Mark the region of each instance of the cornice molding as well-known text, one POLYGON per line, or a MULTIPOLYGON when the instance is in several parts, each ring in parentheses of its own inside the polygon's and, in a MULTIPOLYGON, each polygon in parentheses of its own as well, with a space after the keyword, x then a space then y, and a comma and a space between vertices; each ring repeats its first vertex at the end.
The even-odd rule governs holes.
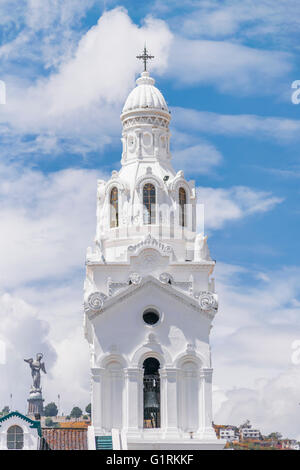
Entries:
POLYGON ((135 295, 138 291, 148 287, 152 286, 156 288, 165 293, 174 299, 182 303, 195 311, 199 312, 204 317, 212 321, 215 315, 215 312, 210 310, 203 310, 199 304, 199 301, 193 297, 184 293, 184 292, 178 290, 168 284, 162 284, 161 282, 151 275, 146 275, 142 280, 139 285, 135 285, 131 284, 123 291, 118 293, 114 296, 106 299, 102 306, 101 310, 92 312, 93 311, 85 311, 89 319, 91 320, 95 319, 98 315, 108 311, 111 308, 117 303, 123 302, 125 300, 135 295))

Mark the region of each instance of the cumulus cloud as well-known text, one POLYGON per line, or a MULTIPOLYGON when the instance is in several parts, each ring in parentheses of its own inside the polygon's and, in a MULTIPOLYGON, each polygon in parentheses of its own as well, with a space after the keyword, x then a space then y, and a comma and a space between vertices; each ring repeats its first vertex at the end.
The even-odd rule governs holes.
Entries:
MULTIPOLYGON (((118 8, 105 13, 94 26, 82 35, 72 32, 72 23, 83 16, 90 2, 56 2, 57 10, 53 13, 50 0, 27 2, 26 30, 5 43, 0 50, 1 58, 19 58, 22 54, 34 64, 25 77, 17 78, 11 64, 6 69, 8 100, 6 107, 0 109, 1 157, 14 158, 34 154, 59 154, 63 151, 80 153, 95 152, 120 137, 118 116, 123 102, 134 81, 135 74, 140 68, 135 59, 137 49, 143 48, 145 38, 158 58, 153 65, 154 74, 176 77, 182 83, 193 85, 200 82, 212 83, 224 91, 242 87, 244 92, 253 91, 252 84, 258 85, 256 79, 271 80, 279 78, 289 70, 289 57, 275 52, 257 51, 238 44, 189 40, 171 35, 166 23, 149 17, 141 27, 134 24, 123 9, 118 8), (54 35, 43 38, 41 47, 32 48, 32 37, 40 33, 40 27, 54 35), (42 65, 47 72, 41 76, 35 70, 42 65)), ((89 400, 88 363, 88 350, 82 335, 82 288, 84 256, 95 230, 96 177, 106 177, 93 170, 64 170, 45 175, 38 171, 1 165, 0 170, 0 207, 1 229, 0 237, 1 283, 7 293, 0 298, 1 314, 0 339, 7 343, 7 364, 0 366, 1 377, 7 378, 0 385, 1 399, 5 405, 10 391, 16 396, 15 408, 25 407, 30 378, 22 357, 40 351, 44 352, 50 373, 44 378, 46 401, 55 400, 59 392, 63 398, 63 408, 66 413, 75 404, 85 405, 89 400), (27 387, 16 386, 15 377, 27 387)), ((239 386, 251 389, 249 380, 257 378, 257 363, 264 356, 268 375, 283 366, 288 357, 288 344, 299 330, 291 330, 288 323, 295 322, 298 303, 291 273, 286 276, 286 280, 275 283, 273 273, 262 273, 256 278, 265 284, 254 290, 245 289, 230 279, 222 279, 222 272, 218 288, 221 295, 221 311, 214 330, 219 333, 214 339, 214 360, 223 404, 227 403, 233 375, 239 378, 239 386), (282 346, 273 356, 271 330, 278 341, 280 327, 284 333, 282 346), (241 351, 239 364, 230 362, 238 347, 241 351), (255 349, 255 341, 248 338, 247 327, 252 338, 259 338, 260 347, 255 349), (294 303, 288 306, 284 301, 286 295, 295 299, 294 303), (266 324, 266 311, 273 325, 266 324), (245 368, 245 361, 249 362, 250 369, 245 368), (283 312, 286 323, 282 327, 283 312)), ((218 229, 227 222, 270 210, 282 200, 269 193, 245 187, 226 188, 203 188, 199 190, 200 201, 205 202, 207 227, 211 230, 218 229)), ((175 162, 184 164, 191 154, 196 155, 199 173, 210 172, 223 161, 220 152, 206 141, 191 140, 187 151, 179 144, 174 151, 175 162)), ((223 133, 234 133, 234 128, 254 134, 261 126, 260 118, 239 117, 231 122, 220 119, 218 123, 223 133)), ((2 2, 8 25, 14 7, 19 18, 23 17, 25 2, 2 2)), ((200 131, 199 114, 188 116, 189 125, 200 131)), ((241 268, 227 267, 227 276, 235 275, 241 268)), ((217 116, 206 115, 209 126, 217 116)), ((273 122, 268 122, 265 132, 269 132, 273 122)), ((282 128, 290 126, 290 121, 282 124, 282 128)))
POLYGON ((300 380, 299 367, 291 367, 270 380, 261 379, 256 381, 253 388, 236 388, 226 392, 216 391, 216 398, 218 410, 215 413, 215 423, 239 425, 247 419, 249 419, 255 428, 259 428, 264 436, 273 432, 279 432, 283 434, 283 437, 300 439, 299 427, 298 424, 300 416, 299 401, 299 392, 300 380))
MULTIPOLYGON (((277 204, 281 203, 283 199, 275 196, 268 192, 256 190, 242 186, 238 186, 227 189, 219 188, 198 187, 197 191, 198 204, 204 204, 204 222, 206 229, 221 229, 227 221, 237 220, 256 213, 263 213, 273 209, 277 204)), ((198 221, 202 219, 199 213, 198 221)))
POLYGON ((91 401, 90 396, 90 386, 89 353, 88 344, 83 335, 83 329, 82 324, 77 325, 77 320, 70 329, 65 331, 65 336, 61 341, 57 342, 53 341, 57 355, 57 360, 52 369, 52 379, 45 382, 45 390, 47 390, 47 401, 57 401, 57 395, 60 394, 61 413, 69 414, 73 406, 80 406, 83 411, 87 405, 91 401), (70 390, 70 384, 72 384, 72 390, 70 390))
POLYGON ((1 241, 0 257, 1 285, 6 288, 16 285, 46 278, 58 279, 84 263, 86 247, 89 245, 95 231, 96 179, 102 174, 91 170, 67 170, 46 175, 35 171, 1 167, 0 199, 1 229, 0 237, 1 241))
POLYGON ((10 405, 10 394, 13 394, 13 407, 21 411, 25 411, 26 407, 26 400, 28 396, 31 384, 31 375, 27 365, 23 359, 32 357, 38 352, 44 352, 50 371, 57 357, 55 350, 51 344, 48 337, 50 327, 48 321, 39 317, 36 309, 22 299, 8 293, 2 294, 0 296, 1 321, 0 324, 0 339, 5 346, 5 362, 0 364, 0 389, 1 405, 10 405))
MULTIPOLYGON (((265 85, 277 80, 289 71, 290 60, 287 54, 254 49, 238 44, 226 42, 193 40, 172 34, 166 22, 147 16, 140 27, 133 23, 125 10, 119 7, 103 13, 96 24, 83 33, 80 29, 72 29, 72 25, 86 14, 93 1, 82 7, 82 2, 67 2, 57 1, 57 9, 51 10, 49 0, 42 2, 30 2, 17 11, 25 12, 26 28, 10 41, 4 43, 0 48, 0 54, 4 67, 2 73, 7 85, 7 105, 1 109, 0 122, 0 133, 2 141, 2 155, 7 156, 8 152, 25 156, 31 153, 59 154, 66 152, 81 154, 102 150, 105 145, 117 143, 120 131, 119 114, 128 92, 134 85, 134 79, 140 67, 135 58, 136 51, 141 49, 146 41, 151 45, 151 52, 157 57, 151 66, 154 74, 175 78, 178 83, 193 86, 200 83, 212 84, 221 90, 241 93, 256 92, 262 83, 261 92, 266 93, 265 85), (34 46, 38 43, 32 35, 40 33, 42 25, 46 52, 37 51, 34 57, 26 57, 28 53, 34 54, 34 46), (28 59, 29 66, 27 76, 17 66, 20 53, 28 59), (58 24, 61 31, 69 31, 64 48, 60 35, 54 33, 58 24), (38 70, 41 66, 49 71, 41 75, 38 70), (4 61, 10 57, 10 66, 4 61), (47 63, 56 65, 48 68, 47 63), (59 55, 55 48, 61 49, 59 55)), ((281 125, 285 133, 296 131, 291 121, 280 122, 268 122, 268 130, 274 124, 281 125)), ((259 116, 254 123, 259 128, 259 116)))
MULTIPOLYGON (((19 371, 22 383, 30 385, 30 379, 22 361, 22 354, 31 355, 40 350, 44 352, 50 374, 44 378, 45 401, 55 400, 60 392, 64 412, 68 412, 75 403, 85 407, 89 400, 88 351, 83 335, 82 322, 82 288, 85 249, 90 243, 95 227, 96 177, 106 177, 92 170, 63 170, 46 176, 37 171, 3 167, 0 189, 0 216, 2 221, 1 284, 15 293, 7 297, 14 310, 13 316, 5 307, 1 309, 1 338, 9 342, 11 362, 2 367, 1 375, 8 377, 7 384, 0 392, 1 400, 6 402, 10 388, 14 388, 15 370, 19 371), (19 343, 25 347, 14 347, 19 343), (68 387, 72 381, 72 390, 68 387)), ((295 321, 297 304, 290 306, 283 304, 284 298, 296 298, 295 287, 290 275, 284 289, 280 283, 274 287, 274 281, 269 273, 259 273, 264 275, 264 291, 249 292, 235 285, 234 279, 241 271, 239 267, 228 266, 220 271, 218 289, 222 300, 221 323, 215 327, 219 337, 214 339, 214 357, 218 384, 223 391, 228 385, 222 374, 226 375, 227 381, 232 383, 232 370, 244 369, 244 376, 252 376, 243 365, 232 364, 236 349, 240 349, 239 356, 250 364, 253 360, 252 378, 257 376, 256 362, 264 355, 266 367, 273 369, 283 364, 279 359, 280 355, 287 359, 284 348, 297 332, 294 328, 290 333, 286 325, 285 340, 271 364, 269 358, 272 354, 272 335, 264 334, 256 323, 258 318, 274 310, 273 319, 275 323, 281 318, 280 304, 284 308, 286 321, 295 321), (261 348, 255 348, 255 340, 250 341, 247 335, 247 326, 251 336, 261 339, 261 348)), ((215 213, 211 220, 211 228, 218 228, 219 224, 224 223, 224 201, 229 205, 226 220, 243 217, 258 211, 264 211, 272 207, 271 197, 263 193, 258 195, 246 188, 236 188, 231 191, 204 187, 205 200, 215 200, 209 214, 218 206, 219 216, 215 213), (238 202, 239 198, 244 201, 245 209, 244 213, 238 202)), ((27 389, 22 388, 16 392, 16 407, 25 408, 27 389)), ((278 330, 271 329, 276 340, 278 330)), ((243 378, 242 372, 236 376, 243 378)))
POLYGON ((67 415, 75 404, 84 407, 90 402, 89 390, 89 360, 88 345, 84 338, 82 323, 83 318, 82 305, 82 298, 83 272, 79 279, 74 271, 69 282, 51 283, 29 287, 16 287, 14 295, 6 293, 0 295, 1 320, 0 325, 0 342, 4 347, 5 356, 0 358, 0 396, 1 406, 10 405, 10 394, 13 394, 12 407, 22 412, 27 412, 27 401, 32 380, 29 368, 23 359, 35 356, 36 352, 43 352, 46 365, 47 375, 42 374, 42 385, 45 402, 57 401, 57 395, 60 394, 61 410, 67 415))
MULTIPOLYGON (((1 166, 0 171, 1 176, 0 191, 0 215, 2 222, 2 228, 0 234, 0 277, 2 285, 6 288, 16 285, 43 279, 58 279, 69 274, 72 270, 82 266, 86 248, 91 242, 95 229, 96 179, 107 176, 93 170, 75 169, 64 170, 45 175, 37 171, 1 166)), ((235 187, 230 189, 198 188, 198 203, 204 203, 205 211, 205 224, 208 229, 218 229, 230 220, 237 220, 255 213, 263 213, 271 209, 282 200, 266 192, 253 190, 246 187, 235 187)))
POLYGON ((257 272, 237 266, 218 264, 217 269, 217 288, 220 298, 220 307, 212 333, 212 343, 215 392, 215 423, 241 424, 244 420, 249 419, 266 434, 275 431, 283 432, 285 436, 299 438, 299 431, 297 427, 297 420, 299 397, 299 366, 292 358, 300 337, 299 314, 299 299, 300 295, 299 282, 299 267, 289 267, 276 271, 257 272))
POLYGON ((11 76, 7 78, 7 105, 1 109, 0 123, 1 122, 0 132, 8 147, 15 135, 30 135, 34 145, 38 145, 38 150, 49 153, 49 139, 52 144, 51 153, 55 147, 60 151, 70 149, 74 152, 81 152, 83 145, 91 151, 100 149, 120 133, 120 125, 119 116, 122 105, 129 91, 134 85, 134 78, 140 67, 135 57, 137 51, 142 49, 145 40, 151 44, 151 51, 158 57, 152 69, 157 73, 162 73, 166 66, 168 51, 172 36, 165 22, 148 17, 141 28, 132 22, 126 11, 120 7, 103 14, 97 23, 82 36, 72 56, 66 55, 59 65, 57 70, 53 71, 46 77, 41 77, 30 84, 15 79, 11 76), (71 143, 76 136, 77 144, 71 143))

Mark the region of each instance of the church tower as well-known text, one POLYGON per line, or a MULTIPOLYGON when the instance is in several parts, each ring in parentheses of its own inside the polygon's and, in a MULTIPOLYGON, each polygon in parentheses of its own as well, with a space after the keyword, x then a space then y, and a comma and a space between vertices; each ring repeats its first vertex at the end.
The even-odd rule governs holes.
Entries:
POLYGON ((223 441, 217 440, 212 424, 212 371, 209 338, 212 322, 218 307, 212 274, 215 263, 210 256, 205 236, 196 232, 196 197, 194 181, 186 181, 183 171, 174 172, 171 161, 169 124, 171 116, 165 100, 146 68, 147 54, 144 50, 145 67, 128 97, 122 111, 122 155, 120 171, 113 171, 109 181, 99 180, 97 191, 97 228, 94 248, 88 248, 86 262, 86 278, 84 286, 84 322, 85 336, 89 343, 92 390, 92 425, 89 430, 90 447, 113 440, 113 448, 134 449, 215 449, 224 447, 223 441))

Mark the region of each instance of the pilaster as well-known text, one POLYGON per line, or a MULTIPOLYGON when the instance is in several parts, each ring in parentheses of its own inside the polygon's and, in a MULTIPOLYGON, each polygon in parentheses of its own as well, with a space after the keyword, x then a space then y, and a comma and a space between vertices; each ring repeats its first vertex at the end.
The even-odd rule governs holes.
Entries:
POLYGON ((216 439, 216 435, 214 430, 212 426, 212 378, 213 368, 204 368, 200 370, 200 376, 199 399, 199 423, 198 432, 201 436, 201 438, 212 438, 216 439))
POLYGON ((176 368, 170 368, 166 367, 160 371, 161 385, 161 425, 162 431, 168 434, 174 434, 178 435, 178 411, 177 382, 178 372, 176 368))
POLYGON ((102 407, 103 397, 103 378, 105 370, 104 368, 96 368, 91 368, 92 379, 92 399, 91 403, 92 415, 92 423, 95 429, 96 427, 98 432, 103 429, 103 411, 102 407))
POLYGON ((125 393, 124 422, 125 430, 130 433, 138 433, 143 427, 143 402, 142 395, 143 391, 142 387, 143 381, 143 370, 138 367, 134 368, 128 368, 124 370, 125 380, 125 393))

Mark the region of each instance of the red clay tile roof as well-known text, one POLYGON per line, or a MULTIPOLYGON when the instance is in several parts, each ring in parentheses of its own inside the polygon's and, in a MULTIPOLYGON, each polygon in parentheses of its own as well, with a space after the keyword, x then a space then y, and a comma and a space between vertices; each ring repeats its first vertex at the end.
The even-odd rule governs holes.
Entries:
POLYGON ((79 428, 42 428, 43 441, 41 447, 44 450, 88 450, 87 439, 87 429, 79 428))
POLYGON ((61 428, 86 428, 91 424, 90 421, 76 421, 71 422, 65 421, 67 422, 60 422, 59 424, 61 428))

